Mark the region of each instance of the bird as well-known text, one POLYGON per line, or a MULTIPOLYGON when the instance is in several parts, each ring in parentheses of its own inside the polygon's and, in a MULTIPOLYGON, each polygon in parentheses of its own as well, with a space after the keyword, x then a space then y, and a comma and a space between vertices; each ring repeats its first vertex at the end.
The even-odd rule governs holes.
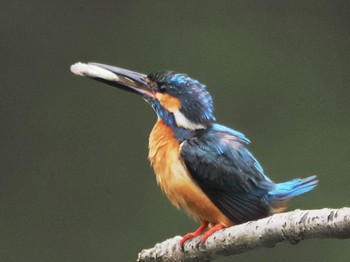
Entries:
POLYGON ((178 242, 182 249, 188 240, 201 235, 199 243, 203 243, 215 232, 222 229, 247 222, 260 219, 285 210, 290 199, 314 189, 318 183, 317 177, 297 178, 286 182, 278 183, 273 182, 265 173, 262 167, 247 147, 250 141, 243 133, 217 123, 214 113, 213 100, 205 85, 185 74, 172 71, 157 71, 147 75, 118 67, 97 63, 83 63, 79 62, 72 65, 70 69, 74 74, 91 78, 98 81, 141 96, 153 109, 158 117, 149 137, 149 152, 148 157, 155 174, 157 183, 174 206, 185 211, 189 216, 202 223, 196 231, 187 234, 178 242))

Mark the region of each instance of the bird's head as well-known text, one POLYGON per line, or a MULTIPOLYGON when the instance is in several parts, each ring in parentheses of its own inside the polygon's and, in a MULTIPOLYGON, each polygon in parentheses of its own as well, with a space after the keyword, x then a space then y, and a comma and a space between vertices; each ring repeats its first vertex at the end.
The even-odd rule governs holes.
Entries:
POLYGON ((153 108, 161 119, 170 125, 189 130, 204 129, 216 120, 213 114, 213 103, 211 95, 208 93, 205 86, 197 81, 192 79, 186 75, 177 73, 170 71, 157 72, 146 75, 120 68, 102 64, 92 63, 85 64, 78 63, 71 66, 71 71, 78 75, 86 76, 127 91, 141 95, 153 108))

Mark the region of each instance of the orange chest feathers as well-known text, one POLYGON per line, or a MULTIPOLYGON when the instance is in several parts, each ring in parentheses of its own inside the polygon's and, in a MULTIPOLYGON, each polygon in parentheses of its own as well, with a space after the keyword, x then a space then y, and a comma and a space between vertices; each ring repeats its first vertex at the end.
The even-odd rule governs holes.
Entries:
POLYGON ((173 132, 162 120, 158 120, 150 135, 149 144, 149 159, 156 175, 157 182, 172 203, 177 207, 185 207, 186 205, 185 200, 183 199, 186 194, 185 188, 194 183, 190 177, 187 170, 180 158, 180 143, 173 137, 173 132))
POLYGON ((178 208, 182 208, 193 217, 215 223, 221 223, 228 226, 232 223, 225 217, 209 199, 194 181, 188 172, 188 171, 180 156, 180 145, 173 135, 173 131, 162 120, 158 120, 150 135, 149 142, 149 159, 156 175, 157 182, 172 203, 174 205, 178 208))

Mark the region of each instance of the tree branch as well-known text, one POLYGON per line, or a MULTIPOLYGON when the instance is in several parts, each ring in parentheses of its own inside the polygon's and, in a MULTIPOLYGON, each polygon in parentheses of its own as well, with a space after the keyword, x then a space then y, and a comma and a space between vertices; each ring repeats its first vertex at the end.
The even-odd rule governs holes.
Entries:
POLYGON ((305 239, 328 238, 332 238, 345 239, 350 238, 350 208, 330 209, 325 209, 316 210, 296 210, 291 212, 278 214, 262 219, 231 227, 217 232, 208 238, 204 245, 199 245, 199 237, 190 240, 185 243, 184 251, 181 250, 178 243, 181 237, 177 236, 158 244, 152 248, 143 250, 139 253, 138 262, 155 261, 210 261, 221 256, 227 256, 241 253, 261 247, 273 248, 279 242, 287 241, 292 244, 296 244, 300 241, 305 239))

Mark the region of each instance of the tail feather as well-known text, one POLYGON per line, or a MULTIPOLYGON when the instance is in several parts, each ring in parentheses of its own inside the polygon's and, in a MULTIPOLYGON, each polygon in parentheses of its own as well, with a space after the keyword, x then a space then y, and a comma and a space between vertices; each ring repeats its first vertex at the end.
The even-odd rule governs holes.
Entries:
POLYGON ((310 191, 316 187, 318 183, 317 176, 312 176, 302 179, 298 178, 293 180, 277 184, 276 183, 276 188, 269 192, 269 200, 270 204, 274 211, 273 213, 279 212, 280 210, 282 211, 285 209, 289 199, 296 196, 303 194, 310 191))

